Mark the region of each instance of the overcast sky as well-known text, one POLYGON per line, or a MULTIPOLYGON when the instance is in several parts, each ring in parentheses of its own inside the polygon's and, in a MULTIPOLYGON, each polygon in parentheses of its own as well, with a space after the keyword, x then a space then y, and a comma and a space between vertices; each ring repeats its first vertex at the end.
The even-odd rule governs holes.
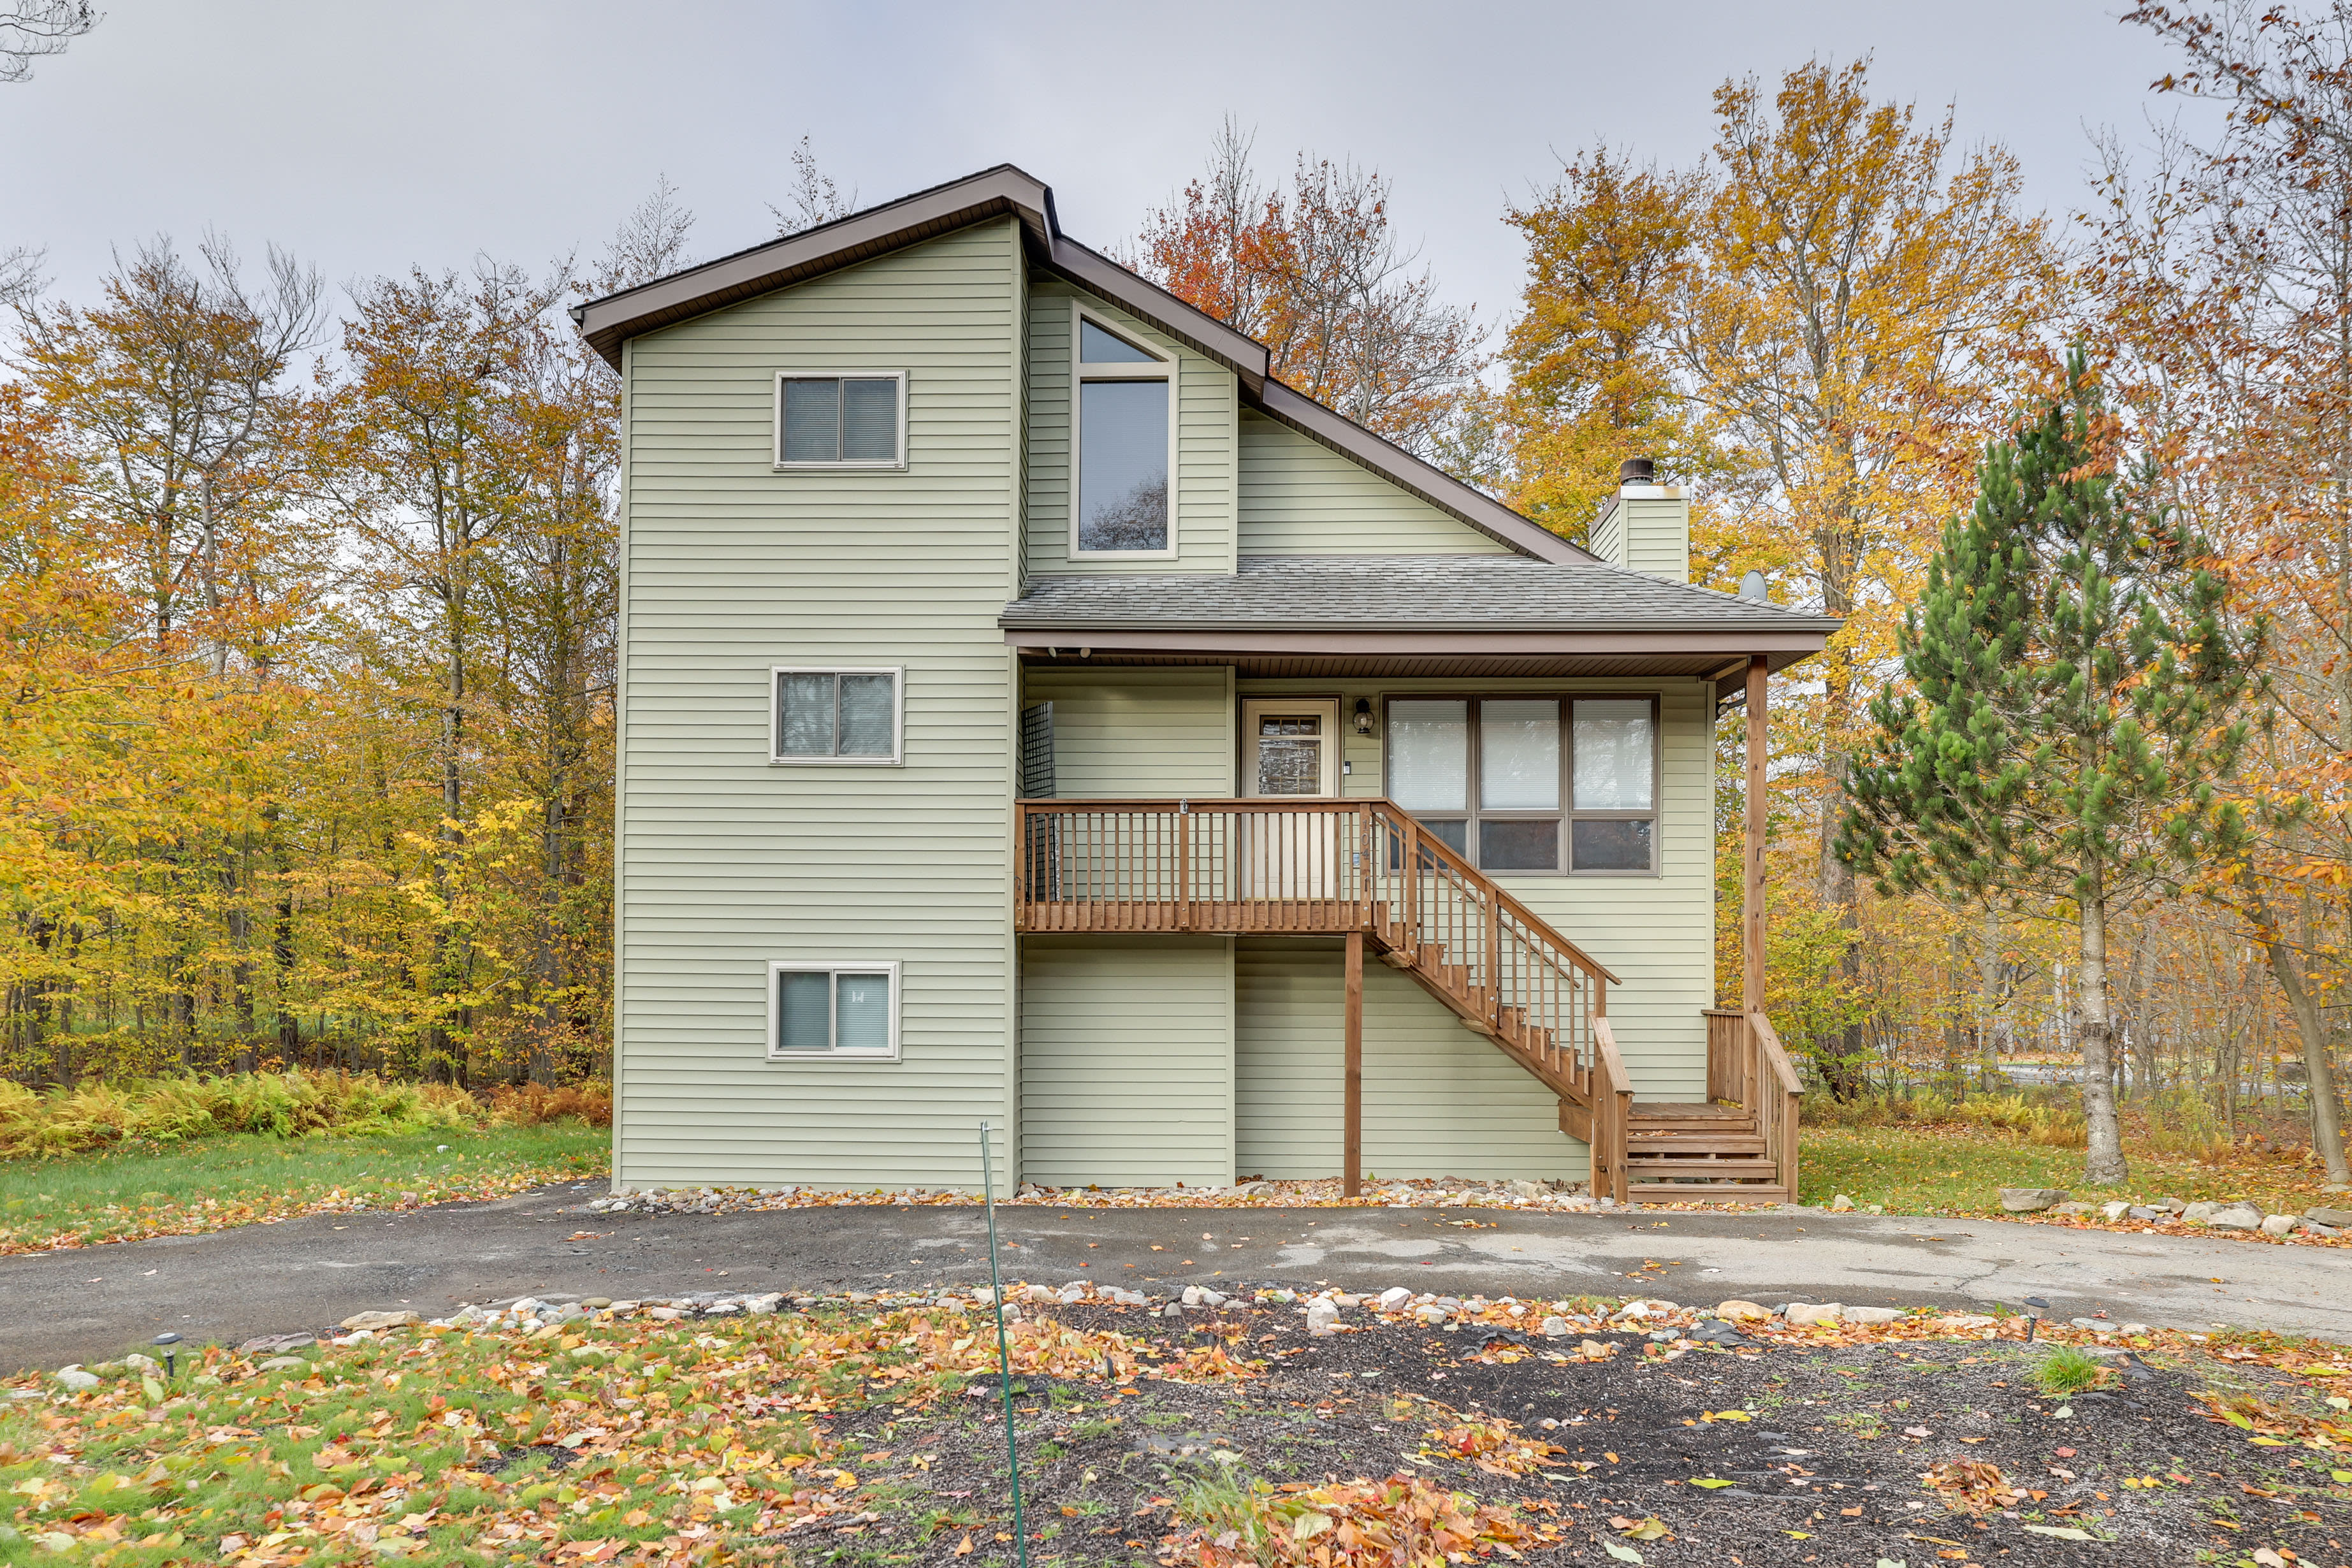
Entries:
POLYGON ((1698 0, 1653 4, 1287 3, 900 5, 737 0, 102 0, 104 22, 22 85, 0 86, 0 247, 44 246, 58 292, 85 296, 113 247, 161 230, 190 240, 210 225, 253 254, 272 240, 315 262, 332 282, 486 254, 540 266, 576 247, 591 252, 664 173, 698 216, 694 248, 706 258, 768 237, 793 144, 806 132, 824 169, 869 204, 1003 161, 1015 162, 1053 185, 1066 232, 1106 248, 1197 169, 1223 115, 1255 128, 1261 165, 1278 174, 1299 148, 1372 163, 1395 179, 1395 214, 1453 298, 1497 321, 1517 295, 1520 247, 1497 215, 1596 138, 1664 162, 1693 161, 1711 142, 1710 91, 1729 75, 1776 76, 1810 57, 1873 56, 1876 95, 1956 107, 1962 140, 2000 140, 2023 159, 2032 201, 2057 213, 2080 204, 2092 124, 2142 135, 2150 80, 2172 62, 2155 39, 2086 0, 1972 0, 1969 5, 1698 0))

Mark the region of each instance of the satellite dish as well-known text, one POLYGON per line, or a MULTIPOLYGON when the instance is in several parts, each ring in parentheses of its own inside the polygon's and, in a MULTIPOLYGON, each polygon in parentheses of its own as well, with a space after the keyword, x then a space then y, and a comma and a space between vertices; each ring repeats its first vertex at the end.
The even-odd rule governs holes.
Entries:
POLYGON ((1751 569, 1744 576, 1739 584, 1738 595, 1742 598, 1758 601, 1766 601, 1769 596, 1767 579, 1759 570, 1751 569))

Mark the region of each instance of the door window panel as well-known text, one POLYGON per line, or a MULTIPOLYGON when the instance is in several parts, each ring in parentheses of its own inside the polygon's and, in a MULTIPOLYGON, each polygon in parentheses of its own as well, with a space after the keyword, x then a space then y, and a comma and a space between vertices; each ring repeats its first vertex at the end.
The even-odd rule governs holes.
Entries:
POLYGON ((1315 795, 1322 793, 1322 721, 1319 715, 1261 715, 1258 724, 1256 795, 1315 795))

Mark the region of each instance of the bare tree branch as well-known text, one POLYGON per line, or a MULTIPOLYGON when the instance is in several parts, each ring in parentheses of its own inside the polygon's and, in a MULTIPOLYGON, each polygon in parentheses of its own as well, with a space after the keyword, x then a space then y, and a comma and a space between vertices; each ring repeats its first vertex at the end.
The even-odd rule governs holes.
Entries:
POLYGON ((33 59, 64 53, 69 41, 90 31, 102 16, 87 0, 0 0, 0 83, 18 83, 31 79, 33 59))

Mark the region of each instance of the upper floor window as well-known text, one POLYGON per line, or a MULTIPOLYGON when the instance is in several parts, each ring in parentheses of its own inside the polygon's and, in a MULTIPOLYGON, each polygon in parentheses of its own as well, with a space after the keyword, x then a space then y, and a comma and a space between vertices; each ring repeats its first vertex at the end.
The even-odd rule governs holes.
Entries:
POLYGON ((1456 851, 1490 872, 1651 873, 1656 869, 1658 735, 1655 700, 1646 698, 1392 699, 1388 704, 1386 793, 1456 851))
POLYGON ((778 468, 901 468, 905 461, 905 372, 820 374, 782 374, 777 377, 775 463, 778 468))
POLYGON ((903 724, 902 672, 897 668, 778 668, 773 670, 773 762, 781 763, 895 763, 900 762, 903 724))
POLYGON ((1138 343, 1074 306, 1076 348, 1074 368, 1074 552, 1080 555, 1171 554, 1174 550, 1171 502, 1174 361, 1138 343))

